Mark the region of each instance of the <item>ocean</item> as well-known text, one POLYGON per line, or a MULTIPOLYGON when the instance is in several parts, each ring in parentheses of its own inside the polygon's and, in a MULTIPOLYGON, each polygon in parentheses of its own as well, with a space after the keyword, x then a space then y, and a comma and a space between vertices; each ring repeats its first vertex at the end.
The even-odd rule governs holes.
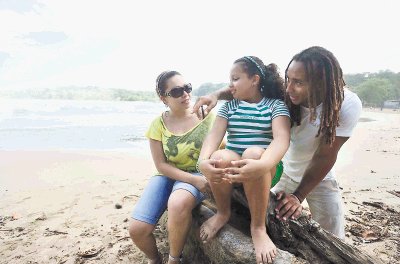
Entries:
POLYGON ((136 101, 132 102, 122 101, 92 101, 58 100, 12 99, 0 99, 0 150, 111 150, 135 153, 142 155, 150 155, 148 142, 144 135, 152 120, 167 108, 160 102, 150 102, 136 101))

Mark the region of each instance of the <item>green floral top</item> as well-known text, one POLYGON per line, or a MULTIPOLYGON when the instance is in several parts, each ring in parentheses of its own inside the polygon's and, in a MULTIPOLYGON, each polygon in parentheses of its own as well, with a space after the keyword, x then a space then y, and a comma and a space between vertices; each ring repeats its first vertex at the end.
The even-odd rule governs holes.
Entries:
POLYGON ((147 138, 163 142, 162 143, 164 153, 168 162, 179 169, 189 172, 196 172, 196 165, 201 149, 204 140, 211 128, 215 119, 215 114, 211 113, 194 127, 185 133, 180 135, 176 135, 170 132, 165 125, 162 116, 157 117, 151 124, 148 130, 145 134, 147 138))

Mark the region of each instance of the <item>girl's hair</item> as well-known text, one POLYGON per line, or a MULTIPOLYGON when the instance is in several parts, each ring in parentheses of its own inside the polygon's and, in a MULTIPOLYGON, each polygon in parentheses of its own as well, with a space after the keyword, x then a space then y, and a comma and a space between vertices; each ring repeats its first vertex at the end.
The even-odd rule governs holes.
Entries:
MULTIPOLYGON (((315 46, 304 50, 294 56, 287 66, 285 73, 285 85, 288 81, 287 72, 290 64, 294 61, 303 63, 309 85, 308 98, 307 98, 310 111, 310 122, 316 120, 316 108, 322 101, 322 111, 320 117, 320 125, 316 137, 322 134, 324 138, 325 143, 332 145, 336 135, 336 128, 339 124, 339 113, 344 97, 344 87, 345 83, 343 79, 343 73, 338 61, 331 52, 321 47, 315 46)), ((288 105, 292 121, 300 126, 301 117, 300 106, 293 104, 287 94, 285 94, 285 103, 288 105)))
POLYGON ((156 91, 158 96, 160 97, 165 95, 166 86, 166 82, 172 77, 176 75, 181 75, 179 72, 175 71, 165 71, 158 75, 158 76, 156 80, 156 91))
POLYGON ((238 59, 233 63, 240 63, 244 72, 246 72, 249 77, 256 75, 260 76, 260 88, 261 92, 264 97, 283 100, 284 98, 284 82, 283 78, 279 74, 277 65, 272 63, 268 65, 264 65, 264 63, 258 57, 252 56, 247 56, 238 59))

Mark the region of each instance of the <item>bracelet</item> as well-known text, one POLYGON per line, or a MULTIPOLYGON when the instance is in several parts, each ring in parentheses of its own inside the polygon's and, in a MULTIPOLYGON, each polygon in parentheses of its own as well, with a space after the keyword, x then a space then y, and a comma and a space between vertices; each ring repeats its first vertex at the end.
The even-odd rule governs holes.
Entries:
POLYGON ((197 172, 200 173, 201 173, 199 166, 201 162, 202 161, 206 159, 198 159, 198 160, 195 167, 197 172))
POLYGON ((296 194, 292 193, 290 193, 290 195, 295 197, 301 205, 302 202, 296 194))
POLYGON ((207 158, 201 158, 200 160, 200 157, 197 161, 196 166, 195 167, 197 172, 200 173, 201 173, 199 166, 202 161, 207 160, 207 158))
POLYGON ((198 173, 200 173, 199 165, 200 161, 198 160, 196 164, 195 168, 198 173))

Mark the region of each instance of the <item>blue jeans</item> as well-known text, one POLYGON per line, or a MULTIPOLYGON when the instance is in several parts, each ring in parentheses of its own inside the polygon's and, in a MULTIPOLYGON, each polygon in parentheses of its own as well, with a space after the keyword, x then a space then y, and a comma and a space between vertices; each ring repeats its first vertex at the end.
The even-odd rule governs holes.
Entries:
MULTIPOLYGON (((190 184, 184 182, 178 181, 173 180, 165 176, 161 175, 158 175, 151 177, 148 183, 140 198, 136 204, 131 216, 133 219, 137 220, 153 225, 157 223, 161 216, 167 208, 168 200, 172 192, 179 189, 183 189, 189 192, 194 196, 196 200, 196 204, 199 204, 204 198, 204 194, 200 192, 197 188, 190 184)), ((195 176, 203 177, 200 173, 191 173, 195 176)))

